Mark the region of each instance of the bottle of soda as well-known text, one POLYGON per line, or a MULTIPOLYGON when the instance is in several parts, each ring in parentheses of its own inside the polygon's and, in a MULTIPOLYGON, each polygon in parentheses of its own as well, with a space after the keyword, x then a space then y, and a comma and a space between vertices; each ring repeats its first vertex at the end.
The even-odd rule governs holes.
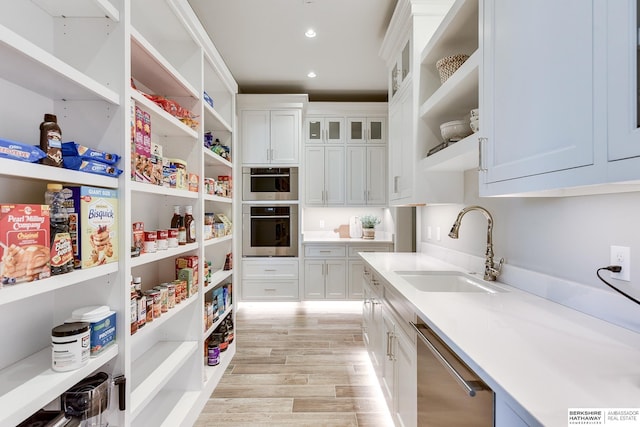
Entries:
POLYGON ((74 270, 74 260, 73 247, 69 230, 69 218, 67 209, 64 204, 65 200, 62 190, 62 185, 57 183, 48 183, 45 195, 45 202, 50 208, 50 259, 51 275, 57 275, 67 273, 74 270))

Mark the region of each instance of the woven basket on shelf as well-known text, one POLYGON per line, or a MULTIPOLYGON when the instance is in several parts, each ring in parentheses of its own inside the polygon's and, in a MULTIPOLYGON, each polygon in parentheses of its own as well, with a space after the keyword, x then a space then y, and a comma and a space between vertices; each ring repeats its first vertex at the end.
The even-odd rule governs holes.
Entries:
POLYGON ((441 83, 444 83, 465 61, 470 57, 465 54, 457 54, 455 55, 449 56, 442 58, 436 62, 436 66, 440 76, 441 83))

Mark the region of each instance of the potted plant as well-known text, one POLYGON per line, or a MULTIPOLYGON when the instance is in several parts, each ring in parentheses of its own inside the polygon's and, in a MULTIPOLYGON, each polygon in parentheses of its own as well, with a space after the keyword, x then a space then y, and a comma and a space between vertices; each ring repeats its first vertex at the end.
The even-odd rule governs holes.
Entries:
POLYGON ((381 222, 380 218, 374 215, 365 215, 360 218, 363 230, 363 239, 374 239, 375 235, 375 226, 381 222))

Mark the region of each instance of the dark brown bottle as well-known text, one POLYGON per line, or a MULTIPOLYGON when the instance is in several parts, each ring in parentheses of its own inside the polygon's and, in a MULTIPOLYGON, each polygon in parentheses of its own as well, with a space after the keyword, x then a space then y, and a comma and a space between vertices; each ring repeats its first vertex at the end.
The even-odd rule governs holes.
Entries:
POLYGON ((50 114, 44 114, 44 120, 40 125, 40 149, 48 156, 40 161, 41 163, 51 166, 62 167, 62 163, 61 137, 62 133, 61 129, 57 123, 57 119, 56 115, 50 114))
POLYGON ((183 218, 180 212, 180 206, 178 205, 174 205, 174 213, 172 219, 171 218, 170 228, 174 228, 176 229, 180 228, 183 224, 183 218))
POLYGON ((186 243, 194 243, 196 240, 196 225, 192 213, 192 206, 185 206, 184 225, 186 229, 186 243))

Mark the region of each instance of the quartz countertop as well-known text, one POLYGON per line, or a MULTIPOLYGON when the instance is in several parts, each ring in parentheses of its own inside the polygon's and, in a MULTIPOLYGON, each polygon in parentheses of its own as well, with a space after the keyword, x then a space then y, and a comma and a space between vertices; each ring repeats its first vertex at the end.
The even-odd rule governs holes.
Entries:
POLYGON ((568 426, 568 410, 572 408, 640 408, 640 334, 596 318, 505 284, 493 282, 508 291, 493 294, 444 292, 419 292, 395 272, 421 270, 444 271, 463 271, 455 266, 429 256, 417 253, 361 253, 362 258, 378 273, 414 305, 417 315, 439 335, 497 394, 501 393, 523 418, 548 426, 568 426))

